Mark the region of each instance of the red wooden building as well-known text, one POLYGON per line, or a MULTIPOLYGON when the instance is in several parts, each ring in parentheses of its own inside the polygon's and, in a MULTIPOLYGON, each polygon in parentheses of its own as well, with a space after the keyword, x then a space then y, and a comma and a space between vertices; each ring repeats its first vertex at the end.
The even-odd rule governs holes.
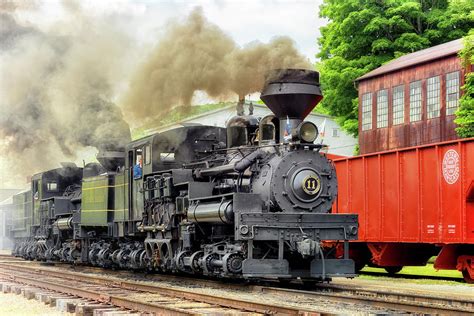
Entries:
POLYGON ((401 57, 357 79, 359 94, 359 142, 361 155, 354 157, 333 157, 338 177, 338 196, 332 212, 339 213, 354 213, 359 215, 359 240, 351 244, 351 256, 360 270, 365 264, 384 268, 390 273, 396 273, 406 266, 425 265, 430 257, 437 256, 434 265, 435 269, 456 269, 462 272, 465 280, 474 284, 474 138, 457 139, 454 120, 466 71, 473 69, 463 69, 458 54, 463 44, 460 39, 401 57))
POLYGON ((454 114, 457 109, 460 95, 460 87, 464 84, 465 71, 462 67, 458 52, 463 48, 462 38, 450 42, 402 56, 364 75, 356 80, 359 93, 359 135, 360 153, 363 154, 452 140, 457 138, 455 131, 454 114))

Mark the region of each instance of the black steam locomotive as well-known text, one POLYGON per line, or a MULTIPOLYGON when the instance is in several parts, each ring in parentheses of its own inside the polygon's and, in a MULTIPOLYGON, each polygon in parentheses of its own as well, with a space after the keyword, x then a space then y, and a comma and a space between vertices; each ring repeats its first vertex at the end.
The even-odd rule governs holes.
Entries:
POLYGON ((334 276, 354 277, 354 262, 348 257, 349 241, 357 239, 358 231, 357 216, 352 214, 330 214, 337 192, 337 181, 334 167, 321 151, 322 145, 313 143, 319 134, 314 123, 303 120, 322 98, 317 71, 287 69, 274 72, 268 77, 261 98, 274 114, 260 119, 243 115, 232 118, 226 128, 203 126, 188 126, 153 135, 130 143, 123 150, 98 152, 98 162, 79 168, 71 164, 33 176, 31 190, 16 195, 13 200, 17 206, 13 216, 12 235, 15 241, 14 254, 28 259, 89 264, 96 266, 195 274, 231 278, 269 278, 285 280, 300 278, 304 281, 327 280, 334 276))

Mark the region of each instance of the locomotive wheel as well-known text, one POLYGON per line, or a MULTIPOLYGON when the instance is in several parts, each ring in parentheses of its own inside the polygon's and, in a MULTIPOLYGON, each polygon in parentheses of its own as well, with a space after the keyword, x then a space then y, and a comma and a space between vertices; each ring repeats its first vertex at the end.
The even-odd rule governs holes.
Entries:
POLYGON ((190 271, 189 267, 185 266, 184 262, 184 258, 187 257, 189 257, 193 254, 189 251, 182 251, 178 253, 175 258, 175 264, 178 271, 185 272, 189 273, 190 271))
POLYGON ((213 253, 206 255, 203 259, 205 267, 204 271, 205 270, 208 273, 213 273, 216 268, 213 263, 214 260, 218 260, 219 259, 219 255, 216 253, 213 253))
POLYGON ((146 268, 148 265, 149 260, 148 259, 146 252, 144 249, 142 249, 139 256, 139 260, 140 268, 146 268))
POLYGON ((190 262, 191 260, 191 269, 192 269, 194 273, 201 273, 202 271, 202 269, 199 262, 202 257, 204 256, 204 252, 202 251, 197 251, 191 255, 190 262))
POLYGON ((403 269, 403 266, 389 266, 391 267, 386 267, 384 268, 389 275, 393 275, 399 272, 403 269))
POLYGON ((223 260, 223 267, 225 272, 227 273, 238 274, 242 272, 242 264, 244 259, 241 254, 235 253, 229 253, 224 256, 222 260, 223 260))
POLYGON ((96 248, 89 250, 89 261, 92 265, 97 266, 98 264, 98 258, 97 256, 100 250, 101 249, 96 248))
POLYGON ((120 268, 126 268, 128 264, 129 258, 129 256, 131 252, 129 249, 121 249, 117 255, 117 260, 120 268))
POLYGON ((474 284, 474 279, 472 278, 471 277, 468 270, 466 269, 465 268, 462 272, 463 277, 465 282, 469 284, 474 284))

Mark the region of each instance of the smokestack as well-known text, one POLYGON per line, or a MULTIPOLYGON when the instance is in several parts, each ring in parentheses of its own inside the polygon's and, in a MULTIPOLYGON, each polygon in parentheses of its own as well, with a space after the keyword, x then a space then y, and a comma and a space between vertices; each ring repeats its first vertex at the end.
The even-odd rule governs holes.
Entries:
POLYGON ((264 87, 260 97, 261 99, 275 115, 280 121, 280 141, 286 142, 291 140, 291 133, 315 107, 323 98, 320 88, 318 72, 304 69, 277 69, 270 72, 266 78, 264 87))
POLYGON ((279 119, 286 119, 286 118, 303 120, 315 107, 323 98, 320 88, 319 79, 319 73, 315 71, 300 69, 278 69, 272 71, 267 75, 265 85, 261 94, 261 99, 279 119))

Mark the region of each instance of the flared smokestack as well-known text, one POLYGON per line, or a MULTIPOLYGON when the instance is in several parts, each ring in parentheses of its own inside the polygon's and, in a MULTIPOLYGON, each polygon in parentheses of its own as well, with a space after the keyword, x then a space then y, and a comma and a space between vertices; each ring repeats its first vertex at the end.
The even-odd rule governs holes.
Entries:
POLYGON ((280 121, 279 128, 279 142, 285 142, 292 141, 294 131, 298 126, 323 98, 320 88, 319 79, 319 73, 315 71, 300 69, 278 69, 272 71, 267 75, 264 87, 260 97, 263 102, 264 102, 280 121))
POLYGON ((279 69, 271 71, 267 76, 264 87, 260 98, 279 119, 294 119, 303 120, 315 107, 323 98, 320 88, 319 79, 319 73, 315 71, 300 69, 279 69))

